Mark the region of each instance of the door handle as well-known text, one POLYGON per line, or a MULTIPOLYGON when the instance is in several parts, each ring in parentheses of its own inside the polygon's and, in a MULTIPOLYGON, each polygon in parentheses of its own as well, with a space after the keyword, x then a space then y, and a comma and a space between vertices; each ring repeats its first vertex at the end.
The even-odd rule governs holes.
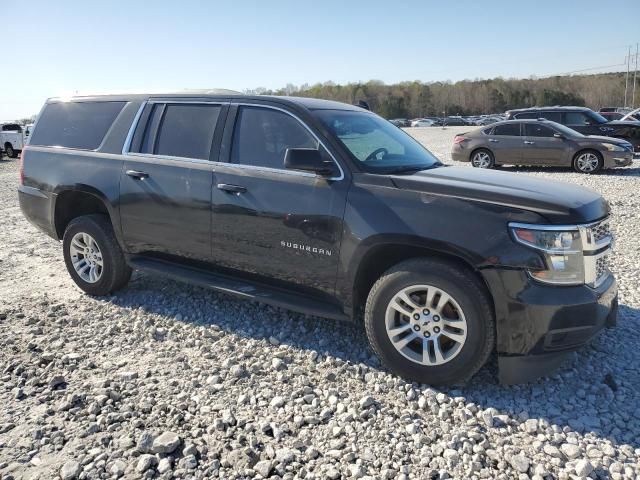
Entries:
POLYGON ((220 183, 221 184, 217 184, 217 188, 226 192, 239 194, 247 191, 246 187, 241 186, 237 185, 220 183))
POLYGON ((489 142, 494 143, 499 143, 499 140, 495 139, 489 139, 489 142))
POLYGON ((534 145, 536 143, 532 141, 526 141, 525 139, 524 144, 530 145, 534 145))
POLYGON ((149 174, 145 172, 133 170, 128 170, 124 173, 129 176, 136 179, 140 180, 144 180, 144 179, 149 177, 149 174))

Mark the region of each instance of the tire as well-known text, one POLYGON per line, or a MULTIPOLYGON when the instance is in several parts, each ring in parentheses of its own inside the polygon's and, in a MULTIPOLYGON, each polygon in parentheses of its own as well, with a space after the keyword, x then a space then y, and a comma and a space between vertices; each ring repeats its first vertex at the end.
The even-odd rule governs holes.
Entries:
POLYGON ((374 285, 369 293, 365 310, 365 325, 367 336, 373 350, 391 371, 409 380, 424 384, 450 386, 465 383, 484 365, 492 352, 495 344, 495 321, 491 302, 482 284, 469 272, 446 261, 425 258, 405 261, 386 271, 374 285), (410 293, 409 299, 419 304, 421 310, 407 310, 412 316, 417 312, 424 314, 419 322, 407 321, 409 316, 396 311, 391 305, 396 299, 399 292, 416 288, 418 292, 410 293), (403 332, 395 337, 396 343, 414 337, 401 352, 392 341, 386 325, 391 321, 411 325, 407 327, 391 325, 398 331, 404 328, 403 332), (452 331, 459 335, 462 331, 451 328, 453 324, 462 326, 466 337, 463 342, 455 342, 448 337, 452 331), (446 301, 442 310, 432 306, 441 302, 445 295, 437 296, 437 291, 450 296, 453 301, 446 301), (444 362, 438 363, 434 348, 435 344, 439 344, 444 362), (431 303, 432 312, 426 309, 429 290, 436 294, 431 303), (421 287, 429 286, 425 296, 419 302, 421 287), (428 362, 424 362, 424 348, 428 344, 428 362), (423 362, 408 357, 422 354, 423 362), (452 320, 455 307, 459 310, 456 320, 452 320), (438 334, 435 329, 438 325, 442 326, 438 334), (442 318, 436 318, 437 313, 442 313, 442 318), (416 332, 416 325, 422 330, 416 332), (445 314, 450 320, 444 320, 445 314))
POLYGON ((495 167, 495 158, 493 154, 490 150, 486 149, 478 149, 473 151, 470 157, 470 160, 473 167, 478 168, 490 169, 495 167))
POLYGON ((68 272, 76 284, 85 292, 91 295, 100 296, 107 295, 124 287, 129 281, 132 271, 127 264, 123 253, 118 243, 107 215, 96 214, 78 217, 72 220, 66 228, 63 238, 63 255, 68 272), (88 253, 87 249, 97 246, 98 254, 88 253), (94 263, 93 275, 91 275, 92 267, 87 267, 88 263, 94 263), (74 262, 82 267, 78 272, 74 266, 74 262))
POLYGON ((17 153, 16 152, 13 148, 11 144, 7 144, 6 146, 5 144, 5 154, 8 156, 6 157, 15 158, 17 157, 17 153))
POLYGON ((590 174, 597 173, 603 168, 604 161, 601 153, 595 150, 583 150, 576 153, 572 162, 574 170, 580 173, 590 174))

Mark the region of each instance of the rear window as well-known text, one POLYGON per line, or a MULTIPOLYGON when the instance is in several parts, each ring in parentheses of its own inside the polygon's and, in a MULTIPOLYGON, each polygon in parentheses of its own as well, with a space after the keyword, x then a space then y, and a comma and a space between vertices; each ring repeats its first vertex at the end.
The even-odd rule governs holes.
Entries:
POLYGON ((510 136, 520 136, 520 122, 508 122, 506 123, 495 126, 493 133, 493 135, 510 136))
POLYGON ((47 105, 38 120, 37 127, 31 136, 30 145, 51 146, 60 146, 68 148, 91 150, 98 148, 115 119, 127 102, 62 102, 47 105))

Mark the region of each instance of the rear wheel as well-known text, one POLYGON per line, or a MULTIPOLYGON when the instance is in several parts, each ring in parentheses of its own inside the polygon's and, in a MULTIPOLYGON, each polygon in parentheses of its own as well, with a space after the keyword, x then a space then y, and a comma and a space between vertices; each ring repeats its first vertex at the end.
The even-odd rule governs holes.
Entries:
POLYGON ((473 167, 487 169, 495 167, 495 159, 492 152, 488 150, 484 149, 480 149, 473 152, 471 156, 471 163, 473 167))
POLYGON ((448 262, 430 259, 414 259, 402 263, 390 269, 376 282, 369 295, 365 311, 365 324, 368 338, 373 349, 389 369, 409 380, 436 385, 454 385, 466 382, 483 366, 493 349, 495 342, 495 332, 492 308, 486 293, 472 274, 448 262))
POLYGON ((131 269, 126 263, 123 253, 116 239, 109 219, 104 215, 87 215, 76 218, 70 222, 65 231, 63 239, 63 251, 66 267, 74 282, 84 291, 92 295, 100 296, 109 294, 125 286, 129 281, 131 274, 131 269))
POLYGON ((592 150, 587 150, 576 153, 573 162, 573 167, 577 172, 590 174, 599 172, 602 168, 604 163, 602 155, 598 151, 592 150))
POLYGON ((17 155, 14 149, 11 144, 6 144, 5 147, 5 152, 8 157, 12 158, 16 158, 17 155))

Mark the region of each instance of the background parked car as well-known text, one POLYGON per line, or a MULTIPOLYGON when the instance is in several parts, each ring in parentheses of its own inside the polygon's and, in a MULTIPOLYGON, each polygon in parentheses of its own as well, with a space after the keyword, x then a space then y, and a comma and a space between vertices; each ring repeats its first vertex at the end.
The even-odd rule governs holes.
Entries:
POLYGON ((394 119, 390 119, 389 122, 398 127, 409 127, 410 123, 407 119, 403 118, 398 118, 394 119))
POLYGON ((572 166, 577 171, 583 173, 595 173, 602 169, 630 165, 633 160, 633 149, 629 142, 614 138, 598 136, 585 136, 574 130, 554 122, 543 120, 528 120, 516 121, 510 120, 497 123, 490 127, 461 134, 455 137, 451 155, 453 160, 469 162, 475 167, 488 168, 505 164, 543 166, 572 166))
POLYGON ((600 114, 588 108, 582 107, 539 107, 511 110, 506 112, 507 119, 537 119, 542 118, 565 125, 585 135, 604 135, 604 136, 624 139, 632 144, 636 153, 640 154, 640 122, 634 121, 609 121, 600 114))
POLYGON ((443 125, 446 126, 468 126, 469 124, 462 117, 458 116, 448 116, 450 117, 445 117, 443 120, 443 125))
POLYGON ((416 119, 411 122, 411 127, 430 127, 434 126, 435 122, 432 120, 424 118, 420 119, 416 119))

